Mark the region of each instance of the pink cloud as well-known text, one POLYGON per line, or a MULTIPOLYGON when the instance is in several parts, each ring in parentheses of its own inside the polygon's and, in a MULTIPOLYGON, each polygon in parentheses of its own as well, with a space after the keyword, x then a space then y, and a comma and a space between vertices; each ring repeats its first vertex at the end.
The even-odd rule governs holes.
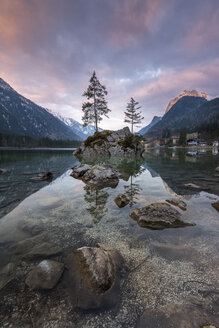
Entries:
POLYGON ((201 50, 203 48, 204 52, 206 47, 208 47, 214 44, 219 41, 219 35, 218 31, 219 25, 219 6, 215 6, 214 1, 206 1, 201 11, 197 13, 193 20, 188 26, 186 35, 183 38, 183 49, 188 52, 201 50))
POLYGON ((203 91, 207 90, 212 78, 215 82, 216 75, 219 80, 219 59, 211 63, 203 65, 182 71, 177 72, 175 71, 169 71, 165 72, 158 78, 154 81, 148 83, 140 87, 133 92, 133 96, 138 99, 142 99, 147 100, 145 99, 153 97, 172 91, 176 92, 176 90, 182 91, 184 89, 195 89, 204 88, 198 91, 203 91))
POLYGON ((148 33, 156 23, 165 1, 163 0, 136 0, 128 1, 124 1, 118 2, 115 11, 115 16, 113 22, 108 32, 108 37, 109 41, 114 45, 119 46, 124 46, 132 44, 138 42, 139 34, 145 33, 144 34, 146 38, 148 33))

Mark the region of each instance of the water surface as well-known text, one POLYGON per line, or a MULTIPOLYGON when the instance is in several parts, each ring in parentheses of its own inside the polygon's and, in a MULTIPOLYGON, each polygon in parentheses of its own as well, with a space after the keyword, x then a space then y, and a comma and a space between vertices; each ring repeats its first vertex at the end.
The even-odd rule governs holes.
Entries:
POLYGON ((218 213, 211 204, 219 200, 219 177, 215 170, 219 163, 219 156, 211 152, 191 154, 185 151, 148 151, 143 159, 117 158, 82 159, 81 161, 92 164, 104 162, 112 165, 120 171, 121 178, 116 188, 95 189, 70 176, 72 166, 79 162, 73 157, 71 151, 35 152, 1 152, 1 167, 8 171, 1 175, 1 212, 3 216, 0 220, 0 270, 9 263, 13 263, 16 269, 7 277, 0 275, 2 286, 2 304, 4 310, 1 317, 6 326, 11 322, 9 312, 18 320, 17 327, 23 327, 25 323, 29 324, 32 318, 38 327, 105 327, 134 327, 146 309, 159 311, 164 306, 171 304, 191 304, 190 297, 196 297, 196 303, 192 303, 194 308, 202 306, 207 319, 214 323, 216 319, 217 297, 219 292, 217 275, 218 271, 218 213), (25 261, 25 255, 36 245, 46 241, 54 244, 62 249, 61 261, 73 249, 84 246, 94 246, 99 242, 117 248, 124 257, 128 270, 123 282, 121 298, 117 308, 105 311, 84 313, 72 310, 61 284, 50 293, 36 292, 24 296, 22 306, 15 299, 19 293, 20 283, 28 272, 38 261, 25 261), (155 231, 139 227, 137 223, 130 218, 130 209, 177 196, 187 202, 187 210, 184 212, 180 210, 186 222, 195 223, 194 227, 160 230, 155 231), (53 170, 54 178, 52 182, 35 182, 30 179, 38 173, 45 170, 53 170), (114 202, 114 198, 120 193, 124 193, 129 197, 130 203, 120 210, 114 202), (200 189, 185 187, 187 183, 196 184, 200 189), (26 312, 30 299, 34 304, 30 312, 26 312), (36 233, 31 230, 33 225, 39 227, 36 233), (46 308, 45 304, 49 298, 53 299, 46 308))

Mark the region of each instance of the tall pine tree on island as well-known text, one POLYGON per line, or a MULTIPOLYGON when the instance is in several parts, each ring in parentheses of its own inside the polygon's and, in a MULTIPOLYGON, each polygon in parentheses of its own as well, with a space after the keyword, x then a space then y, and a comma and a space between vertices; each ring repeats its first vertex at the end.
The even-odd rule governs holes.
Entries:
POLYGON ((82 104, 82 110, 84 114, 82 118, 85 127, 89 124, 93 124, 95 125, 96 133, 98 130, 98 123, 103 119, 102 117, 104 114, 107 118, 108 117, 107 113, 111 111, 107 106, 107 102, 105 98, 107 94, 106 87, 100 83, 98 79, 97 78, 95 71, 94 70, 93 74, 90 79, 90 83, 87 89, 83 94, 87 99, 88 101, 82 104))
POLYGON ((131 131, 133 135, 133 128, 134 126, 138 127, 137 124, 140 124, 144 117, 141 116, 141 112, 138 110, 142 107, 137 105, 140 103, 136 102, 132 97, 130 101, 127 105, 127 108, 126 106, 127 111, 125 111, 125 117, 124 122, 132 124, 131 125, 131 131))

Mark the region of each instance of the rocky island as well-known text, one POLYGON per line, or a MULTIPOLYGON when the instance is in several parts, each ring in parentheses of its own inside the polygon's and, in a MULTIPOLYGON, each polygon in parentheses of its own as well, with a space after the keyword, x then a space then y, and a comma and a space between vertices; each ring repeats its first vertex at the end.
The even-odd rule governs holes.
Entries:
POLYGON ((74 155, 79 156, 137 156, 141 156, 144 150, 144 146, 143 146, 141 137, 137 135, 132 134, 127 126, 117 131, 107 130, 96 132, 93 136, 89 136, 82 144, 82 145, 75 150, 74 155))

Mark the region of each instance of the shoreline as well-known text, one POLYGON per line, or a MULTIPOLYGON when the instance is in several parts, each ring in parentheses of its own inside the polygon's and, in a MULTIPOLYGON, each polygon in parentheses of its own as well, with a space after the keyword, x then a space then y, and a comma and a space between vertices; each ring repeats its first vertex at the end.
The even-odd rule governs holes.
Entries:
POLYGON ((68 151, 73 150, 77 149, 75 148, 65 148, 59 147, 55 148, 51 147, 30 147, 32 148, 28 147, 0 147, 0 150, 70 150, 68 151))
POLYGON ((195 150, 210 149, 208 150, 217 149, 218 151, 219 147, 215 146, 170 146, 172 147, 166 146, 160 146, 156 147, 146 147, 145 150, 150 149, 188 149, 195 150))

